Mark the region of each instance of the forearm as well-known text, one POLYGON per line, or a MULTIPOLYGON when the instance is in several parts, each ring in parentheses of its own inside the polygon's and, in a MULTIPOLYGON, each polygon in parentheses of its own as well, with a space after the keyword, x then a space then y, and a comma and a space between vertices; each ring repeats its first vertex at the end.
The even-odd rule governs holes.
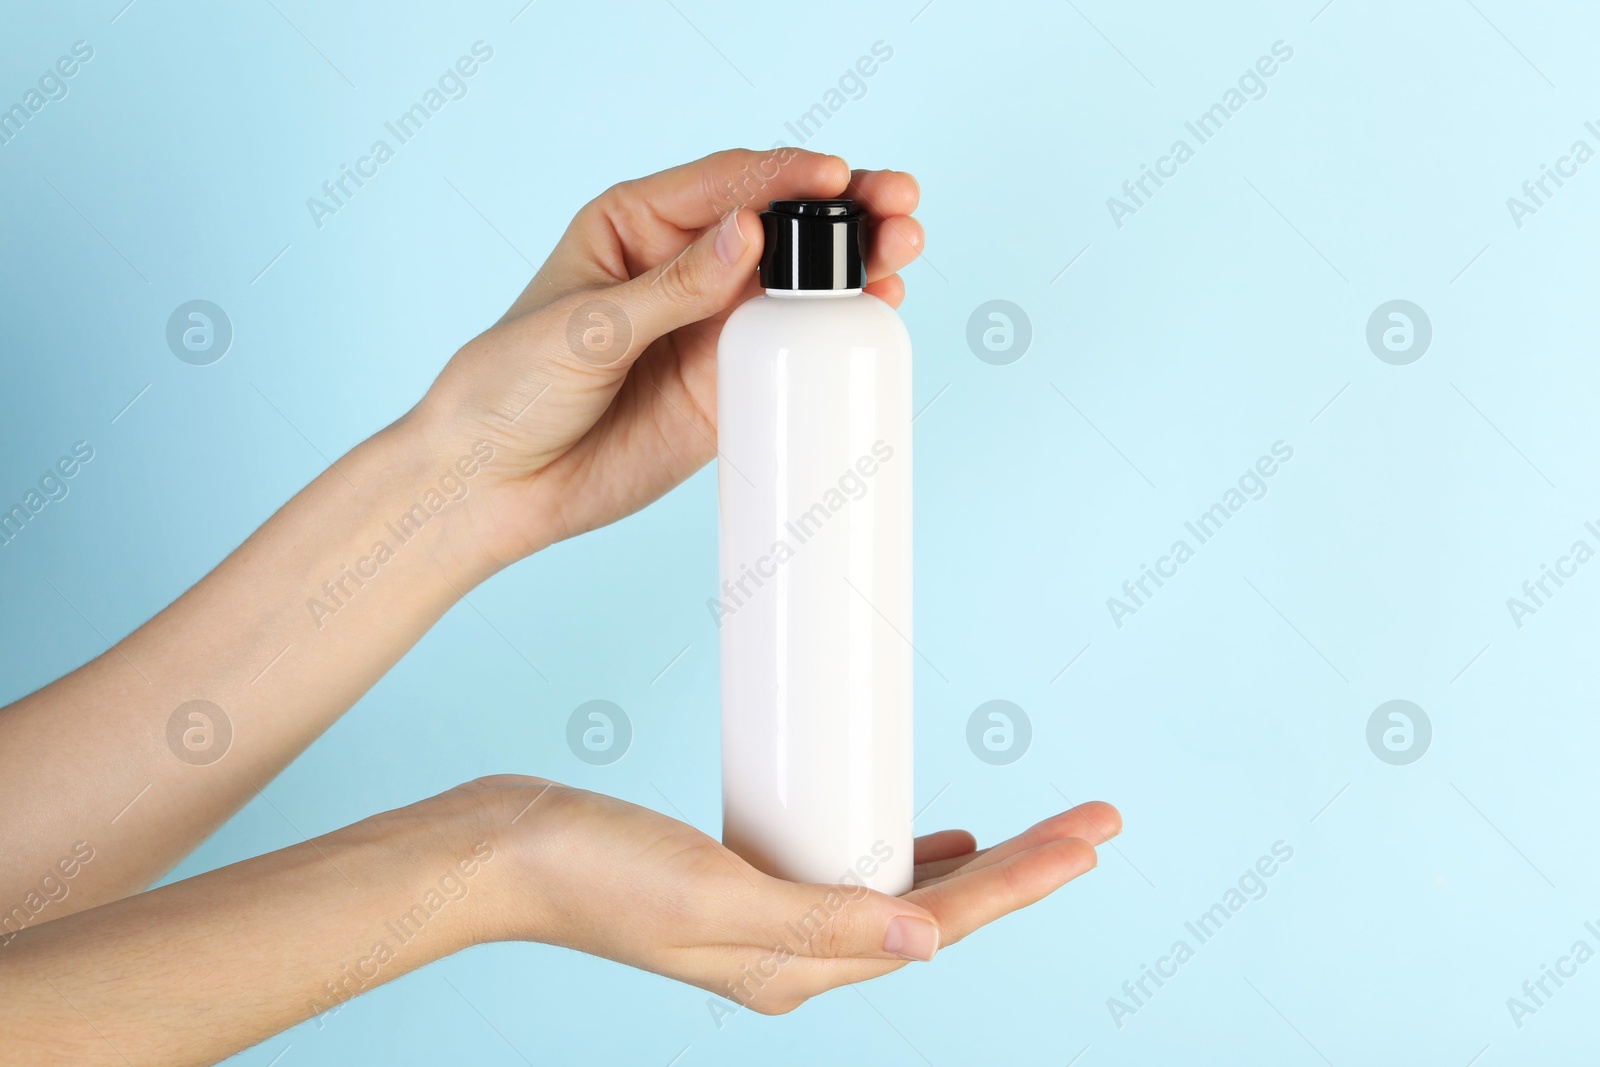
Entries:
POLYGON ((471 818, 437 817, 437 800, 381 815, 321 838, 26 930, 0 944, 0 1063, 209 1064, 400 975, 483 939, 493 910, 496 849, 471 818))
POLYGON ((132 893, 156 879, 251 797, 371 686, 472 584, 483 577, 461 519, 483 481, 480 456, 426 445, 422 433, 399 423, 354 449, 298 494, 204 579, 143 626, 87 665, 0 712, 0 856, 0 934, 132 893), (96 857, 73 878, 69 897, 37 914, 17 907, 76 841, 93 847, 96 857))

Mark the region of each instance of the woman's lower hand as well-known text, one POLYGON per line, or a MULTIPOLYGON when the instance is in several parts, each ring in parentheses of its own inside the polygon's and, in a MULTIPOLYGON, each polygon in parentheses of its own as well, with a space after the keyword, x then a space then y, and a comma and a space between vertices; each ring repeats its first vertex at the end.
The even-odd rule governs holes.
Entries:
POLYGON ((1096 866, 1095 847, 1121 831, 1120 815, 1112 806, 1094 801, 1063 812, 998 845, 980 851, 966 831, 946 830, 916 840, 914 888, 900 898, 853 886, 799 885, 763 874, 702 832, 659 813, 618 799, 537 779, 507 775, 479 779, 444 796, 472 800, 481 821, 473 832, 495 842, 497 880, 488 937, 555 943, 687 982, 765 1014, 784 1013, 825 990, 886 974, 914 960, 925 960, 989 922, 1038 900, 1096 866))

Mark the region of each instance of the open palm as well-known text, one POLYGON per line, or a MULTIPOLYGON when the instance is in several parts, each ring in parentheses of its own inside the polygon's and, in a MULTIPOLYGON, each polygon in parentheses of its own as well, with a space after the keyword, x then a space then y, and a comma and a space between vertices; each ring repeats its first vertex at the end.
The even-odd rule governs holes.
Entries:
POLYGON ((914 888, 899 898, 857 887, 795 884, 761 873, 706 834, 678 820, 619 799, 521 776, 496 776, 461 787, 479 802, 501 851, 512 856, 512 878, 521 888, 503 936, 551 942, 686 981, 762 1013, 781 1013, 830 988, 880 976, 948 946, 995 919, 1033 903, 1096 865, 1096 847, 1121 830, 1120 815, 1108 804, 1091 802, 1060 813, 995 846, 978 851, 971 833, 951 829, 916 839, 914 888))

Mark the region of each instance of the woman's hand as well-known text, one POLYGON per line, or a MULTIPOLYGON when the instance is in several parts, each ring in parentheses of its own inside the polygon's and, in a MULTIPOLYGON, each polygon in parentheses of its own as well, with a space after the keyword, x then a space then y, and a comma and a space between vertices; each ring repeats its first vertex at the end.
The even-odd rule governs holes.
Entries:
POLYGON ((897 307, 905 290, 897 272, 917 256, 924 241, 920 225, 910 217, 919 193, 911 175, 890 171, 851 171, 840 158, 785 148, 763 153, 735 149, 609 189, 580 211, 549 258, 501 321, 457 352, 413 415, 446 462, 484 440, 494 448, 490 489, 467 502, 475 563, 487 573, 553 542, 614 521, 650 503, 706 463, 715 453, 715 346, 723 323, 733 307, 759 292, 756 267, 763 246, 758 211, 770 199, 853 197, 868 210, 868 291, 897 307))
POLYGON ((637 510, 692 473, 714 454, 714 343, 731 307, 756 292, 761 238, 755 206, 777 198, 853 196, 869 208, 869 289, 892 304, 904 293, 896 272, 922 247, 915 182, 905 173, 851 172, 838 158, 782 148, 769 154, 735 150, 613 188, 582 209, 546 263, 500 323, 461 349, 413 411, 341 457, 177 601, 90 663, 0 712, 0 856, 0 894, 15 901, 78 840, 100 849, 54 917, 136 892, 164 873, 326 729, 475 584, 527 552, 637 510), (194 701, 215 729, 215 746, 195 753, 180 743, 194 701), (60 763, 62 736, 73 738, 71 773, 60 763), (115 821, 116 848, 104 843, 115 821))
POLYGON ((765 875, 694 827, 624 801, 537 779, 506 775, 480 779, 443 796, 440 801, 476 800, 484 822, 473 833, 495 842, 497 891, 482 920, 487 938, 525 939, 557 944, 688 982, 765 1014, 781 1013, 830 988, 879 976, 931 955, 997 918, 1033 903, 1095 867, 1097 846, 1121 831, 1120 815, 1108 804, 1091 802, 1044 820, 1017 837, 980 851, 967 831, 946 830, 917 839, 914 889, 898 898, 859 887, 795 884, 765 875))
POLYGON ((695 984, 723 997, 713 1012, 785 1012, 824 990, 878 976, 933 954, 990 921, 1035 901, 1094 866, 1094 845, 1121 829, 1116 810, 1100 803, 1081 805, 983 852, 964 831, 944 831, 917 841, 916 887, 898 899, 856 886, 802 885, 767 877, 688 825, 626 802, 532 778, 497 775, 287 848, 23 930, 0 949, 0 1064, 202 1064, 215 1062, 311 1016, 335 1011, 352 998, 473 944, 514 938, 559 944, 695 984))

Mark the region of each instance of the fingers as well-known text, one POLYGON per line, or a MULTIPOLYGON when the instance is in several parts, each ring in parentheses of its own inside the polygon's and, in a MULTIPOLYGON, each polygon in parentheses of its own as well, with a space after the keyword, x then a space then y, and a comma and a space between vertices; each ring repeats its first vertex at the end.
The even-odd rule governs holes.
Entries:
MULTIPOLYGON (((920 224, 909 216, 919 202, 920 190, 911 174, 887 170, 850 172, 841 158, 787 148, 760 153, 741 149, 716 153, 701 160, 616 186, 596 202, 624 234, 642 235, 647 229, 641 219, 661 219, 680 230, 693 231, 713 224, 735 208, 764 209, 769 200, 847 196, 858 200, 867 210, 865 243, 869 251, 867 266, 869 282, 889 276, 913 261, 922 250, 925 235, 920 224)), ((636 260, 647 252, 641 247, 625 258, 636 260)))
POLYGON ((914 843, 914 863, 921 864, 963 856, 969 857, 976 850, 976 841, 972 834, 964 830, 945 830, 917 838, 914 843))
POLYGON ((676 256, 633 279, 600 292, 582 294, 587 297, 603 296, 620 307, 630 338, 629 347, 617 364, 624 369, 657 338, 675 329, 709 317, 729 307, 744 290, 756 268, 762 245, 762 235, 757 212, 745 209, 733 213, 692 242, 676 256))
POLYGON ((609 194, 623 210, 637 211, 641 208, 683 230, 697 230, 712 224, 737 207, 764 208, 768 200, 839 197, 849 181, 848 165, 841 158, 793 148, 779 148, 764 152, 736 149, 714 153, 699 160, 616 186, 609 194))
POLYGON ((866 292, 881 299, 892 307, 898 308, 903 301, 905 294, 905 284, 898 274, 891 274, 886 277, 868 283, 864 288, 866 292))
POLYGON ((867 273, 869 281, 885 277, 904 268, 921 254, 925 240, 923 228, 916 219, 904 216, 897 216, 869 224, 864 240, 867 251, 867 273))
POLYGON ((850 184, 843 196, 863 203, 876 219, 910 215, 917 207, 920 196, 920 189, 914 177, 907 173, 889 170, 872 170, 858 169, 851 172, 850 184))
MULTIPOLYGON (((920 255, 925 243, 925 234, 919 222, 909 217, 919 204, 920 190, 915 178, 908 173, 889 170, 858 170, 852 172, 851 181, 844 195, 861 203, 868 211, 866 243, 869 250, 867 268, 869 282, 884 278, 902 269, 920 255)), ((900 302, 868 286, 868 290, 895 306, 900 302)), ((904 287, 900 285, 899 296, 903 298, 904 287)))
POLYGON ((1113 805, 1099 801, 1090 801, 1045 821, 1034 828, 1051 827, 1081 838, 1097 846, 1120 834, 1123 825, 1120 813, 1113 805), (1091 832, 1087 833, 1076 832, 1081 824, 1086 824, 1091 832))
POLYGON ((935 918, 916 903, 869 890, 859 885, 834 886, 776 883, 785 887, 784 898, 776 914, 785 917, 778 935, 796 956, 818 959, 930 960, 943 939, 935 918))
POLYGON ((913 260, 922 251, 922 227, 908 217, 920 198, 916 180, 902 171, 851 171, 840 157, 786 147, 765 151, 730 149, 653 175, 619 183, 589 202, 576 216, 542 268, 504 317, 508 319, 534 311, 578 290, 627 280, 675 257, 701 230, 715 225, 731 211, 744 208, 763 209, 770 200, 852 196, 867 208, 868 281, 884 279, 913 260))
POLYGON ((870 225, 865 239, 868 252, 866 265, 869 282, 889 277, 904 268, 921 255, 925 242, 925 234, 921 225, 915 218, 897 216, 870 225))
POLYGON ((627 280, 675 257, 699 231, 715 225, 734 209, 749 206, 762 209, 769 199, 828 198, 840 196, 850 180, 848 165, 840 158, 792 148, 780 148, 764 152, 739 149, 725 151, 649 176, 619 183, 596 197, 579 211, 546 261, 504 318, 509 319, 537 310, 575 291, 627 280))
POLYGON ((930 884, 961 870, 980 869, 1032 848, 1063 838, 1078 838, 1096 847, 1118 834, 1122 826, 1120 815, 1115 808, 1102 802, 1089 802, 1039 822, 1023 833, 973 855, 919 864, 917 871, 918 884, 930 884))
POLYGON ((919 887, 903 898, 921 905, 936 918, 945 946, 956 942, 978 928, 1013 911, 1037 902, 1064 884, 1096 866, 1096 851, 1084 840, 1066 837, 1000 859, 979 869, 963 871, 931 886, 919 887))
MULTIPOLYGON (((721 927, 714 939, 694 946, 689 978, 707 989, 768 1015, 788 1012, 811 997, 848 981, 862 980, 892 971, 912 960, 931 960, 943 938, 933 915, 914 903, 856 885, 799 884, 759 875, 730 901, 715 909, 721 927)), ((949 848, 950 837, 939 842, 949 848)))

